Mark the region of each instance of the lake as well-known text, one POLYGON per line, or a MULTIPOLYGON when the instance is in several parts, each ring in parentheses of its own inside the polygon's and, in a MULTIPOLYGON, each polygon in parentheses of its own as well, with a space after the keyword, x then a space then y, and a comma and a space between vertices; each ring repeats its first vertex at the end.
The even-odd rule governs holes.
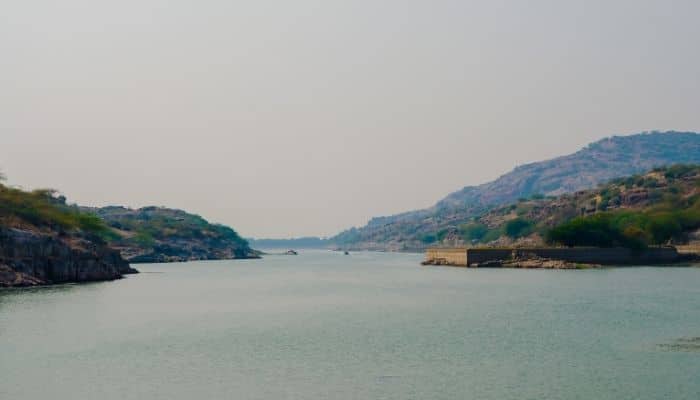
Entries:
POLYGON ((301 250, 299 256, 268 256, 261 260, 221 261, 136 265, 143 273, 113 282, 0 291, 0 399, 169 399, 616 399, 700 399, 700 268, 616 268, 593 270, 544 270, 472 269, 420 266, 421 254, 343 253, 301 250))

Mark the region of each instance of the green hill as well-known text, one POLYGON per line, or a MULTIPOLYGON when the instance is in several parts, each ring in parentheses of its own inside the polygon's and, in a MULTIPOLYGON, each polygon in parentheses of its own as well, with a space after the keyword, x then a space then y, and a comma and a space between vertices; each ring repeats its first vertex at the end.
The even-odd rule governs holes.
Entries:
POLYGON ((538 246, 546 243, 570 246, 590 246, 607 247, 618 246, 641 248, 652 245, 683 244, 700 241, 700 165, 676 165, 668 167, 657 168, 645 174, 616 179, 597 188, 554 197, 534 196, 509 205, 496 208, 468 222, 438 231, 433 238, 424 238, 433 245, 463 246, 467 245, 514 246, 538 246))
POLYGON ((247 241, 239 236, 235 230, 223 225, 210 223, 201 217, 181 210, 159 207, 148 207, 133 209, 117 206, 87 209, 103 220, 110 229, 109 244, 120 251, 125 258, 131 262, 164 262, 198 260, 254 258, 258 258, 260 254, 250 248, 247 241))

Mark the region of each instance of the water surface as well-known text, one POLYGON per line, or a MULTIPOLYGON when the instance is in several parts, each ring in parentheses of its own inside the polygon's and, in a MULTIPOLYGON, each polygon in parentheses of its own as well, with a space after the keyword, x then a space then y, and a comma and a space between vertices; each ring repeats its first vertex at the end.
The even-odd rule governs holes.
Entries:
POLYGON ((420 255, 302 251, 299 256, 269 256, 262 260, 226 261, 139 265, 142 273, 119 281, 0 292, 0 399, 169 399, 699 399, 700 390, 700 268, 630 268, 572 271, 473 269, 419 266, 420 255))

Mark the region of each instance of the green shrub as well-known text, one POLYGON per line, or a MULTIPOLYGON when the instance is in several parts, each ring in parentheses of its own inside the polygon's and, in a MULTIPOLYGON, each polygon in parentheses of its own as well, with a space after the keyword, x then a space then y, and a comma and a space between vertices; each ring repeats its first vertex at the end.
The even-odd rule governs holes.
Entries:
POLYGON ((669 179, 675 179, 684 177, 691 176, 700 172, 700 167, 696 165, 677 164, 669 167, 665 170, 664 176, 669 179))
POLYGON ((150 233, 146 231, 140 231, 131 239, 141 247, 147 248, 151 248, 155 245, 156 241, 150 233))
POLYGON ((530 221, 526 220, 522 218, 517 218, 507 222, 504 227, 504 234, 512 238, 517 238, 529 235, 533 230, 534 224, 530 221))
POLYGON ((469 224, 461 225, 459 228, 460 233, 464 241, 469 242, 475 241, 479 241, 485 236, 488 231, 488 227, 486 225, 479 223, 471 223, 469 224))
POLYGON ((620 246, 632 248, 643 248, 649 245, 659 245, 664 244, 671 240, 677 240, 683 237, 684 232, 700 227, 700 211, 693 208, 679 211, 665 211, 651 210, 634 212, 630 211, 607 212, 585 217, 579 217, 551 229, 546 235, 548 242, 562 244, 568 246, 586 246, 607 247, 620 246))
POLYGON ((612 214, 608 213, 602 213, 587 217, 579 217, 556 227, 549 231, 546 238, 550 242, 565 245, 571 247, 578 246, 611 247, 627 243, 621 231, 614 226, 613 221, 612 214))
POLYGON ((482 244, 483 243, 488 243, 496 240, 500 238, 502 234, 502 230, 497 228, 495 229, 489 229, 484 235, 481 239, 482 244))
POLYGON ((436 241, 441 241, 446 237, 449 232, 449 229, 442 229, 436 233, 436 241))

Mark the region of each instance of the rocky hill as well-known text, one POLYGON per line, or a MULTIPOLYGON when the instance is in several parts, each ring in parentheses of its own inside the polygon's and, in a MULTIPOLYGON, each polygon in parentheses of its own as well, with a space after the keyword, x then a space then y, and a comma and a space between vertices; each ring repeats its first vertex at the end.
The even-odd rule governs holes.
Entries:
POLYGON ((520 166, 494 181, 477 186, 469 186, 447 196, 428 209, 398 214, 393 216, 373 218, 366 226, 347 230, 330 239, 339 248, 397 251, 420 250, 440 239, 434 235, 449 228, 461 225, 493 208, 535 195, 542 196, 553 196, 589 189, 614 178, 645 172, 655 167, 681 163, 700 163, 700 134, 691 132, 653 132, 626 136, 614 136, 591 144, 576 153, 545 161, 520 166))
POLYGON ((247 241, 242 238, 232 229, 224 225, 212 224, 201 217, 181 210, 159 207, 148 207, 133 209, 117 206, 84 209, 102 218, 111 230, 107 240, 110 246, 120 251, 123 257, 132 263, 151 262, 166 262, 200 260, 255 258, 259 258, 259 253, 250 248, 247 241))
POLYGON ((65 198, 56 195, 54 191, 42 190, 28 192, 5 186, 0 184, 0 286, 28 286, 70 282, 81 282, 119 279, 125 274, 136 273, 117 251, 110 248, 104 241, 109 229, 100 219, 73 206, 65 205, 65 198))
POLYGON ((668 167, 657 168, 645 174, 616 179, 597 188, 549 198, 539 196, 496 208, 464 224, 443 229, 435 233, 432 245, 443 246, 457 246, 482 245, 500 247, 505 246, 539 246, 547 243, 574 246, 617 246, 640 247, 651 245, 675 244, 686 245, 700 241, 700 165, 676 165, 668 167))

